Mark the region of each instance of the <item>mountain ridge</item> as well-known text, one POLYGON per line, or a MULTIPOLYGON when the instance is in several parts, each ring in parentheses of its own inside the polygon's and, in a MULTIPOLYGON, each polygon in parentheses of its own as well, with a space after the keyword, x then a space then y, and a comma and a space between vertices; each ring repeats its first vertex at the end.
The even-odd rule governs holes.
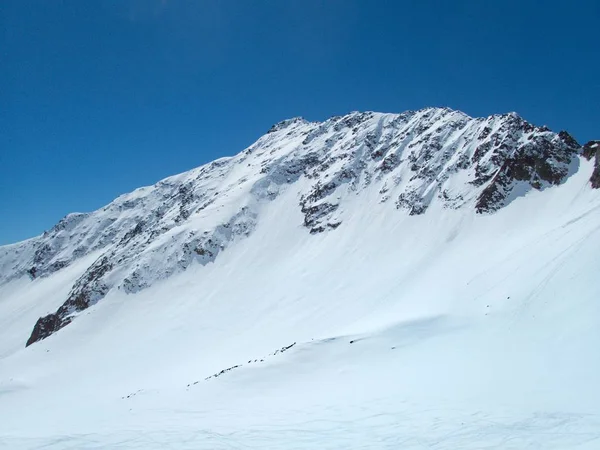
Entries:
POLYGON ((579 156, 596 159, 596 170, 589 183, 597 189, 598 153, 592 142, 581 147, 567 132, 554 133, 546 127, 536 127, 513 112, 476 119, 449 108, 427 108, 396 114, 357 111, 320 122, 311 122, 299 117, 284 120, 274 125, 253 144, 235 156, 223 158, 122 195, 95 212, 69 214, 41 236, 0 248, 1 283, 25 275, 33 279, 44 277, 63 269, 82 256, 97 250, 103 252, 75 283, 62 306, 37 321, 26 346, 44 339, 68 324, 82 311, 99 301, 113 288, 134 293, 187 268, 193 263, 207 265, 239 240, 252 233, 260 218, 263 205, 278 198, 283 191, 290 189, 296 191, 297 205, 284 206, 298 208, 303 217, 302 225, 310 235, 335 231, 345 221, 345 199, 352 195, 374 195, 374 208, 392 208, 409 215, 423 215, 436 202, 450 209, 471 208, 475 214, 492 214, 531 190, 540 190, 559 185, 579 169, 579 156))

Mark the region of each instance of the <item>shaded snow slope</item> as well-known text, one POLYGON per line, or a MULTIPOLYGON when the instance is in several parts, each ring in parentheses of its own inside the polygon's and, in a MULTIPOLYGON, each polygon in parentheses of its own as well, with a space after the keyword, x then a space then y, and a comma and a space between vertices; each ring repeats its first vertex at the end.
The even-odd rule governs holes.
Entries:
POLYGON ((533 190, 543 190, 562 183, 577 171, 583 149, 565 132, 555 133, 544 127, 533 126, 514 113, 476 119, 446 108, 429 108, 400 114, 353 113, 316 124, 297 118, 279 123, 255 143, 236 156, 222 159, 124 195, 100 210, 87 214, 70 214, 42 236, 11 246, 0 247, 0 284, 26 275, 35 281, 61 271, 89 253, 100 252, 63 298, 59 307, 29 326, 33 329, 26 345, 42 340, 72 322, 76 316, 114 291, 134 294, 185 270, 196 263, 206 265, 221 258, 223 253, 237 250, 262 222, 264 213, 277 198, 287 193, 287 203, 278 202, 278 209, 295 209, 294 221, 306 234, 337 233, 355 214, 387 214, 392 221, 423 214, 432 208, 463 209, 483 214, 494 213, 533 190), (357 210, 352 206, 357 195, 367 209, 357 210))
MULTIPOLYGON (((273 181, 267 186, 233 187, 226 192, 235 209, 214 204, 211 216, 193 212, 180 232, 186 236, 201 217, 211 217, 212 224, 252 222, 209 262, 193 257, 185 269, 167 275, 170 252, 180 251, 176 225, 145 247, 149 253, 168 237, 172 243, 150 267, 158 273, 144 290, 110 288, 101 301, 80 312, 68 327, 24 349, 21 333, 0 331, 0 448, 49 448, 228 449, 232 448, 547 449, 596 449, 600 447, 600 391, 596 383, 600 364, 600 284, 597 267, 600 250, 600 194, 589 185, 595 162, 576 155, 567 166, 574 172, 556 187, 525 189, 492 214, 479 214, 475 206, 486 184, 472 189, 460 172, 447 180, 469 206, 451 205, 436 194, 422 214, 411 215, 381 200, 383 178, 352 190, 352 181, 342 183, 325 198, 340 205, 317 220, 321 224, 342 223, 328 232, 314 233, 298 200, 315 186, 304 172, 291 184, 273 181), (248 213, 234 215, 245 206, 248 213)), ((75 284, 87 262, 80 258, 76 264, 31 281, 13 278, 0 291, 0 317, 15 330, 31 328, 32 303, 41 298, 34 292, 49 292, 42 309, 52 312, 69 282, 75 284)), ((294 120, 277 127, 275 133, 310 125, 294 120)), ((391 199, 404 189, 402 182, 390 190, 391 199)), ((162 183, 178 183, 201 170, 162 183)))

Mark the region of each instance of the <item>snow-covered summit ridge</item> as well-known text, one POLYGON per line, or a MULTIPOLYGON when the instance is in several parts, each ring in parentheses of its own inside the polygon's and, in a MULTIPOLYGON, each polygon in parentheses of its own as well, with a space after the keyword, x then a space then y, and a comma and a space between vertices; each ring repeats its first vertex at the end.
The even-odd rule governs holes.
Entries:
POLYGON ((98 251, 101 255, 74 284, 63 305, 54 313, 39 319, 27 344, 44 338, 67 324, 81 311, 100 300, 113 288, 133 293, 185 269, 195 261, 204 265, 216 259, 218 255, 252 232, 259 222, 264 205, 276 200, 283 191, 293 190, 298 203, 280 203, 277 207, 298 209, 299 224, 312 234, 334 231, 351 213, 350 198, 361 194, 373 199, 373 207, 391 214, 422 215, 434 204, 453 209, 468 208, 479 214, 492 213, 533 189, 541 190, 561 183, 577 170, 583 149, 567 132, 554 133, 545 127, 536 127, 514 113, 477 118, 446 108, 427 108, 398 114, 356 112, 331 118, 323 122, 309 122, 301 118, 293 118, 276 124, 252 145, 234 157, 227 157, 121 196, 103 208, 88 214, 70 214, 42 236, 0 248, 0 283, 27 274, 34 279, 59 271, 84 255, 98 251))

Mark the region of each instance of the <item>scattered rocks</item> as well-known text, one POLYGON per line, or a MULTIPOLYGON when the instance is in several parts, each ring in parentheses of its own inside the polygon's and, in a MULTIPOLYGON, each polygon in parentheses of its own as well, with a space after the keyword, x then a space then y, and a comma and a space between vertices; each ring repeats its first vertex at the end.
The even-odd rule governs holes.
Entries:
MULTIPOLYGON (((215 378, 219 377, 224 374, 233 370, 239 368, 243 366, 243 364, 238 364, 222 370, 203 379, 206 381, 215 378)), ((290 344, 274 351, 274 352, 269 354, 269 356, 274 356, 283 353, 287 351, 296 345, 296 341, 295 343, 290 344)), ((248 360, 247 364, 250 364, 260 362, 265 362, 265 357, 260 359, 248 360)), ((194 382, 187 385, 188 388, 194 385, 198 384, 199 380, 194 382)))
MULTIPOLYGON (((224 369, 217 373, 212 375, 205 378, 205 380, 208 380, 212 378, 216 378, 230 371, 239 367, 241 367, 241 365, 236 365, 225 369, 224 369)), ((197 382, 193 383, 196 384, 197 382)))
POLYGON ((140 389, 126 396, 121 397, 121 399, 129 399, 135 396, 143 391, 143 389, 140 389))
POLYGON ((296 342, 293 343, 287 346, 285 346, 277 350, 273 353, 272 354, 273 356, 278 354, 279 353, 283 353, 290 349, 296 345, 296 342))

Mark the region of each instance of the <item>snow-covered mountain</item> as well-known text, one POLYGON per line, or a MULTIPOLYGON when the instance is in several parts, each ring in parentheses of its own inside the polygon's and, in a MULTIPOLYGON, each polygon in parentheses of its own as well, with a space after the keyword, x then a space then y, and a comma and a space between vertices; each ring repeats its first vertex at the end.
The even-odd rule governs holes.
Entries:
POLYGON ((114 288, 133 293, 185 269, 195 260, 203 264, 211 262, 234 241, 250 234, 260 219, 261 205, 276 198, 283 189, 295 189, 298 197, 296 204, 304 216, 303 225, 313 234, 335 229, 343 223, 346 212, 343 199, 351 193, 358 195, 377 190, 377 203, 387 203, 412 215, 423 214, 433 201, 449 208, 472 208, 481 213, 494 212, 528 191, 559 184, 577 170, 580 147, 566 132, 556 134, 547 129, 533 126, 514 113, 475 120, 458 111, 432 108, 403 114, 356 113, 330 119, 322 123, 311 123, 299 118, 284 121, 276 125, 253 145, 235 157, 223 159, 122 196, 102 209, 90 214, 69 214, 44 236, 2 249, 0 264, 4 281, 21 276, 26 272, 33 278, 47 276, 67 266, 79 258, 97 250, 103 252, 75 283, 64 303, 56 312, 39 320, 27 344, 36 342, 69 323, 76 314, 98 301, 114 288))
MULTIPOLYGON (((535 448, 541 435, 563 427, 576 430, 576 434, 555 435, 558 448, 596 448, 600 443, 600 396, 591 375, 600 368, 594 349, 600 338, 600 280, 596 275, 600 242, 600 140, 581 146, 566 132, 535 126, 513 113, 477 119, 447 108, 431 108, 399 114, 353 113, 316 123, 297 118, 280 122, 244 151, 126 194, 96 212, 70 214, 41 236, 0 248, 0 381, 14 417, 5 430, 7 446, 47 444, 47 436, 103 432, 97 443, 109 447, 122 438, 126 443, 141 423, 122 406, 135 400, 140 420, 172 426, 177 410, 214 415, 201 438, 190 438, 190 448, 229 448, 237 442, 278 449, 288 437, 259 428, 267 424, 277 431, 278 398, 289 398, 295 409, 282 415, 281 429, 307 428, 309 435, 288 434, 298 448, 314 447, 314 441, 296 442, 315 434, 322 446, 342 449, 362 441, 366 447, 427 448, 428 436, 447 439, 440 448, 535 448), (41 432, 44 438, 23 441, 22 421, 29 420, 27 406, 70 398, 74 403, 96 389, 100 394, 91 401, 95 419, 107 424, 103 431, 83 424, 73 411, 64 410, 41 432), (405 416, 410 410, 432 421, 423 404, 442 403, 440 415, 449 419, 436 429, 410 433, 397 423, 416 424, 405 416), (303 421, 309 413, 326 422, 338 414, 348 417, 347 440, 327 426, 303 421), (220 443, 212 433, 230 426, 242 433, 220 443), (514 437, 515 447, 504 438, 507 428, 514 437), (375 428, 361 427, 372 420, 375 428)), ((83 449, 87 444, 76 435, 70 445, 83 449)), ((140 448, 149 448, 151 440, 141 440, 140 448)))

